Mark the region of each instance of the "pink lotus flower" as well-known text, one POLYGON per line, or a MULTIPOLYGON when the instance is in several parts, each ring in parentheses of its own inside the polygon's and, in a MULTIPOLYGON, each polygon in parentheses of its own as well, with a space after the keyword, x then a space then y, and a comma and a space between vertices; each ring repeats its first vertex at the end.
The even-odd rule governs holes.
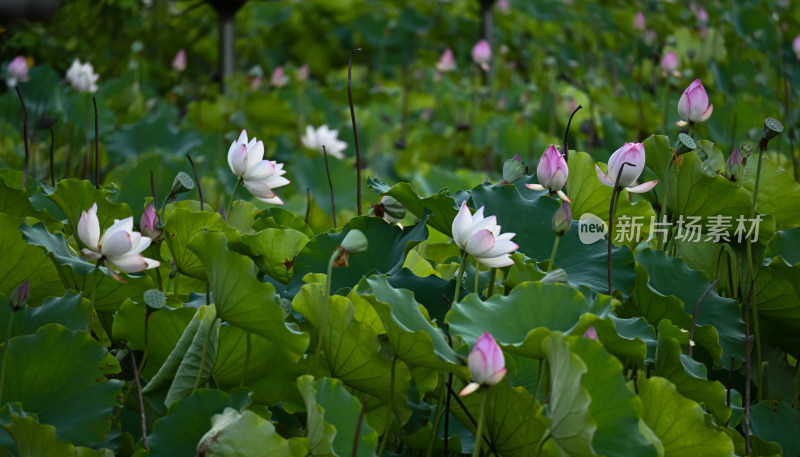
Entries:
POLYGON ((490 44, 484 39, 482 39, 476 43, 471 52, 473 60, 485 71, 489 71, 489 63, 491 59, 492 54, 490 44))
POLYGON ((471 375, 472 382, 462 389, 458 396, 465 396, 476 391, 482 385, 490 386, 498 384, 505 376, 506 372, 504 356, 502 350, 494 339, 488 332, 484 332, 477 340, 468 358, 468 364, 471 375))
POLYGON ((473 216, 465 202, 462 202, 461 207, 452 224, 452 235, 457 246, 471 255, 479 262, 489 267, 496 268, 505 267, 514 263, 510 258, 510 253, 518 249, 518 245, 509 240, 516 235, 512 233, 500 233, 501 228, 496 222, 496 216, 483 217, 484 207, 479 208, 473 216))
POLYGON ((172 62, 172 67, 176 72, 181 72, 185 70, 187 65, 186 53, 184 49, 180 49, 176 54, 172 62))
POLYGON ((592 339, 596 341, 599 341, 598 335, 595 328, 591 326, 585 331, 584 336, 590 339, 592 339))
POLYGON ((634 18, 633 25, 634 30, 639 31, 644 31, 646 27, 646 22, 645 17, 642 11, 638 11, 635 16, 634 18))
POLYGON ((283 164, 263 159, 264 153, 264 143, 253 138, 249 141, 245 130, 243 130, 238 139, 232 143, 228 153, 228 163, 233 173, 242 180, 243 184, 255 197, 264 202, 274 204, 283 204, 282 200, 274 193, 273 189, 290 183, 291 182, 282 176, 287 172, 283 169, 283 164))
POLYGON ((161 230, 157 228, 158 220, 158 216, 152 204, 148 204, 140 220, 140 229, 142 234, 152 239, 157 239, 161 234, 161 230))
POLYGON ((540 184, 525 184, 528 188, 539 191, 547 189, 558 194, 564 201, 570 201, 562 189, 566 183, 569 171, 566 161, 555 145, 550 145, 540 158, 537 168, 537 178, 540 184))
POLYGON ((502 12, 507 14, 510 10, 511 9, 510 0, 498 0, 496 5, 498 9, 502 12))
POLYGON ((734 148, 730 155, 728 160, 726 163, 726 169, 728 177, 733 181, 735 181, 741 178, 741 173, 745 163, 744 159, 739 152, 738 148, 734 148))
POLYGON ((792 49, 796 57, 796 58, 800 60, 800 35, 799 35, 794 38, 792 45, 792 49))
POLYGON ((649 191, 657 184, 658 180, 655 180, 638 185, 635 185, 645 166, 645 151, 643 143, 627 143, 613 153, 608 162, 608 173, 604 174, 596 164, 596 172, 599 180, 605 185, 613 188, 620 170, 623 169, 619 179, 619 186, 633 193, 643 193, 649 191))
POLYGON ((13 59, 9 64, 7 68, 7 77, 6 81, 9 88, 14 87, 20 82, 25 82, 29 80, 28 73, 29 69, 27 61, 24 56, 20 55, 13 59))
POLYGON ((661 64, 662 70, 666 73, 672 73, 676 71, 679 63, 678 58, 674 51, 669 51, 665 53, 661 60, 661 64))
POLYGON ((708 96, 700 80, 696 78, 683 93, 678 104, 678 111, 680 119, 676 124, 680 126, 684 126, 689 122, 704 122, 710 117, 713 111, 713 105, 709 105, 709 101, 708 96))
POLYGON ((133 231, 133 218, 129 217, 122 220, 116 220, 101 237, 99 221, 97 215, 97 205, 96 203, 87 211, 83 211, 77 227, 77 232, 80 240, 87 246, 80 251, 84 257, 91 260, 106 259, 122 271, 133 273, 157 267, 161 264, 157 261, 145 257, 140 253, 151 244, 151 239, 138 232, 133 231))
POLYGON ((456 64, 452 50, 448 47, 442 54, 439 61, 436 64, 436 69, 441 72, 449 72, 455 70, 456 64))
POLYGON ((280 67, 276 67, 271 76, 270 83, 275 87, 280 88, 285 86, 289 82, 289 78, 285 74, 282 66, 278 66, 280 67))

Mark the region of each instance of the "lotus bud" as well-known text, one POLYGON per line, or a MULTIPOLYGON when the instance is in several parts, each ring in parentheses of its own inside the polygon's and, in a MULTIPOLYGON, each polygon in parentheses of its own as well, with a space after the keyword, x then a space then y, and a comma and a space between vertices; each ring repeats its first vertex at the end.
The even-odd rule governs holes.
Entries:
POLYGON ((308 64, 304 64, 297 72, 297 80, 300 82, 304 82, 308 80, 310 72, 308 64))
POLYGON ((584 336, 590 339, 597 341, 599 341, 598 335, 595 328, 591 326, 585 331, 584 336))
POLYGON ((472 50, 472 57, 476 64, 477 64, 485 71, 489 71, 489 63, 491 59, 492 54, 490 45, 485 39, 481 39, 478 43, 476 43, 472 50))
POLYGON ((289 78, 285 74, 282 66, 278 66, 280 67, 276 67, 272 74, 270 79, 270 83, 275 87, 280 88, 285 86, 289 82, 289 78))
POLYGON ((669 51, 665 53, 661 60, 661 64, 662 70, 666 73, 672 73, 676 71, 678 67, 679 61, 677 56, 674 51, 669 51))
POLYGON ((741 173, 743 168, 746 163, 747 159, 743 157, 740 153, 738 148, 735 148, 731 153, 728 160, 726 164, 726 173, 731 181, 737 181, 741 177, 741 173))
POLYGON ((407 210, 401 203, 391 196, 385 195, 381 200, 379 204, 374 206, 374 211, 375 215, 384 219, 388 222, 394 224, 400 222, 405 217, 407 210))
POLYGON ((184 49, 180 49, 176 54, 172 62, 172 66, 175 71, 180 72, 185 71, 187 64, 186 53, 184 49))
POLYGON ((15 289, 12 293, 10 300, 11 307, 13 311, 17 311, 22 308, 26 305, 29 298, 30 287, 29 286, 29 281, 25 280, 22 284, 15 289))
POLYGON ((8 87, 15 87, 20 82, 24 82, 29 80, 28 72, 29 70, 29 66, 25 57, 20 55, 13 59, 9 64, 7 68, 7 80, 6 80, 8 87))
POLYGON ((562 236, 568 232, 571 226, 572 218, 569 202, 564 201, 554 215, 552 221, 552 227, 557 236, 562 236))
POLYGON ((148 204, 140 220, 140 230, 142 234, 154 240, 160 237, 162 231, 157 227, 158 223, 158 216, 152 204, 148 204))
POLYGON ((630 192, 637 193, 643 193, 649 191, 657 184, 657 180, 650 181, 639 185, 635 185, 645 166, 645 151, 643 143, 627 143, 613 153, 608 162, 608 173, 604 174, 597 165, 596 172, 599 180, 605 185, 611 187, 619 186, 624 188, 630 192), (619 175, 619 183, 617 181, 619 175))
POLYGON ((633 25, 633 29, 640 32, 645 30, 646 26, 646 22, 645 17, 642 11, 638 11, 635 16, 634 18, 633 25))
POLYGON ((484 332, 477 340, 468 358, 468 364, 471 375, 472 382, 463 389, 458 395, 464 396, 476 391, 482 385, 489 386, 498 384, 505 376, 506 372, 504 355, 501 349, 493 337, 488 332, 484 332))
POLYGON ((711 115, 713 111, 713 105, 709 105, 709 99, 700 79, 695 79, 683 93, 678 104, 678 111, 682 126, 689 122, 705 122, 711 115))
POLYGON ((456 64, 452 50, 448 47, 442 54, 439 61, 436 64, 436 69, 441 72, 448 72, 452 71, 456 69, 456 64))

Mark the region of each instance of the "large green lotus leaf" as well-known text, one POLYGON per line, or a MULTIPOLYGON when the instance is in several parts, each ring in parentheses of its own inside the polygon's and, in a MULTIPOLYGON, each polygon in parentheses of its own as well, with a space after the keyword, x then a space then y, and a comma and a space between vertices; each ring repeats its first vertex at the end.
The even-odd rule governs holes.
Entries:
MULTIPOLYGON (((531 456, 544 436, 550 423, 548 419, 537 414, 543 407, 522 387, 511 387, 505 379, 498 384, 492 386, 489 412, 486 418, 484 437, 488 437, 493 446, 502 456, 522 457, 531 456)), ((451 399, 450 411, 473 435, 478 431, 476 422, 479 418, 482 395, 486 395, 485 390, 461 398, 461 403, 451 399)), ((471 449, 466 448, 468 442, 464 441, 465 447, 461 452, 468 452, 474 449, 474 441, 470 441, 471 449)), ((460 385, 454 382, 454 391, 458 392, 460 385)), ((484 448, 488 447, 485 439, 484 448)))
POLYGON ((226 322, 269 339, 284 349, 292 360, 296 360, 304 353, 309 341, 308 334, 288 327, 284 321, 284 311, 275 300, 275 287, 268 283, 261 283, 256 276, 256 267, 250 258, 228 250, 225 234, 218 232, 204 232, 195 236, 189 247, 203 263, 208 272, 208 280, 218 316, 226 322))
POLYGON ((800 442, 797 438, 800 434, 800 414, 785 402, 766 401, 755 404, 751 411, 750 432, 765 441, 777 442, 782 448, 783 456, 793 456, 800 455, 800 442))
POLYGON ((207 457, 238 457, 242 456, 265 457, 287 457, 291 455, 289 443, 277 433, 273 424, 252 411, 245 410, 241 413, 234 408, 226 407, 222 413, 212 416, 211 421, 212 427, 201 439, 197 447, 197 454, 207 457))
POLYGON ((592 443, 598 426, 591 413, 592 398, 588 390, 583 386, 582 379, 588 372, 587 364, 577 355, 571 351, 569 345, 562 334, 553 332, 540 343, 549 363, 551 386, 550 400, 547 406, 551 422, 550 434, 561 454, 575 457, 596 455, 592 443))
POLYGON ((242 234, 253 235, 257 232, 252 227, 256 218, 260 211, 253 203, 242 200, 235 200, 233 206, 231 213, 227 215, 226 222, 229 226, 239 231, 242 234))
POLYGON ((21 219, 30 218, 45 222, 49 230, 57 230, 61 228, 62 223, 53 217, 45 210, 38 210, 31 204, 25 191, 8 186, 4 178, 0 175, 0 212, 14 218, 21 219))
MULTIPOLYGON (((32 305, 40 304, 45 297, 64 294, 64 286, 52 261, 38 248, 27 243, 24 236, 17 231, 20 226, 19 220, 0 213, 0 250, 4 259, 0 266, 0 293, 10 296, 17 287, 28 279, 30 288, 29 301, 32 305)), ((39 223, 43 231, 47 232, 43 223, 39 223)), ((21 224, 23 228, 29 226, 21 224)))
POLYGON ((631 360, 639 367, 643 367, 654 361, 656 341, 654 328, 641 318, 622 319, 611 314, 601 317, 594 314, 587 313, 582 315, 578 324, 569 333, 573 335, 582 336, 590 327, 594 327, 600 341, 608 352, 618 357, 622 360, 631 360))
POLYGON ((309 240, 307 236, 301 232, 291 229, 268 228, 260 231, 255 235, 242 235, 242 241, 249 246, 258 264, 263 263, 263 270, 273 278, 283 283, 288 283, 292 276, 292 267, 295 257, 309 240))
MULTIPOLYGON (((632 295, 632 302, 642 316, 655 326, 663 317, 688 330, 691 326, 691 320, 698 300, 711 285, 699 271, 689 269, 682 260, 669 258, 663 251, 646 249, 637 255, 637 274, 637 284, 632 295)), ((710 352, 715 363, 727 363, 732 356, 738 360, 744 360, 743 344, 744 338, 744 327, 738 302, 732 299, 722 297, 712 289, 703 301, 697 314, 697 324, 695 328, 695 341, 710 352)))
MULTIPOLYGON (((433 322, 443 322, 452 300, 453 293, 455 288, 455 280, 445 280, 435 276, 420 277, 416 275, 407 268, 403 268, 397 273, 388 277, 389 282, 393 287, 398 288, 411 290, 414 294, 415 299, 425 307, 433 322)), ((469 293, 463 287, 460 296, 465 296, 469 293)))
POLYGON ((422 198, 415 192, 410 184, 401 182, 391 186, 376 178, 369 178, 366 185, 377 191, 381 196, 388 195, 396 199, 411 213, 418 218, 422 218, 426 210, 430 211, 431 215, 427 223, 440 232, 448 236, 452 236, 452 222, 458 212, 455 201, 446 189, 437 194, 422 198))
POLYGON ((302 278, 309 273, 325 272, 332 253, 339 247, 343 239, 350 230, 358 229, 366 236, 369 245, 366 251, 349 256, 349 266, 335 268, 331 280, 331 290, 335 291, 356 285, 362 277, 374 272, 392 274, 401 269, 407 252, 419 242, 427 239, 428 233, 424 217, 418 224, 402 229, 375 217, 357 217, 350 220, 340 232, 329 232, 318 235, 307 243, 295 259, 293 279, 288 286, 289 290, 295 291, 303 285, 302 278))
POLYGON ((707 379, 706 366, 682 353, 680 343, 677 339, 666 336, 667 328, 671 325, 664 319, 659 327, 658 347, 656 353, 655 374, 669 380, 683 396, 698 402, 702 402, 708 411, 713 414, 718 423, 725 423, 731 416, 731 410, 726 403, 726 387, 718 381, 711 381, 707 379))
MULTIPOLYGON (((674 151, 670 144, 669 137, 662 135, 652 135, 644 140, 643 144, 645 148, 645 165, 654 171, 659 180, 663 180, 666 169, 673 152, 674 151)), ((663 182, 659 181, 659 188, 663 188, 663 182)))
POLYGON ((163 228, 166 244, 177 266, 180 273, 201 280, 206 280, 207 274, 206 267, 201 260, 200 256, 190 248, 191 241, 199 233, 205 231, 223 232, 227 238, 233 239, 238 236, 238 232, 227 224, 218 213, 206 212, 194 212, 182 209, 168 211, 166 222, 163 228))
MULTIPOLYGON (((519 251, 532 258, 542 261, 549 260, 556 235, 552 229, 552 218, 559 206, 557 202, 545 195, 534 196, 531 200, 525 198, 515 186, 488 187, 482 185, 472 189, 472 202, 475 207, 485 206, 485 216, 495 215, 503 233, 510 232, 516 233, 513 241, 519 245, 519 251)), ((568 280, 571 284, 578 286, 586 285, 596 292, 608 293, 607 262, 607 243, 599 241, 589 245, 583 244, 579 239, 577 223, 574 228, 561 238, 555 260, 556 266, 566 271, 568 280)), ((612 262, 614 287, 622 292, 623 296, 628 296, 634 284, 633 257, 628 247, 620 247, 612 250, 612 262)))
POLYGON ((775 233, 768 245, 765 256, 768 258, 779 255, 783 257, 786 262, 790 265, 795 265, 800 263, 800 228, 791 228, 793 229, 782 230, 775 233))
MULTIPOLYGON (((91 310, 89 301, 84 299, 76 292, 69 290, 61 297, 51 297, 45 300, 41 306, 33 307, 27 306, 15 312, 11 309, 9 298, 0 296, 0 322, 8 322, 13 312, 14 319, 10 337, 33 334, 41 327, 50 323, 57 323, 71 330, 86 330, 91 316, 91 310)), ((0 341, 5 341, 10 335, 6 335, 7 327, 3 325, 0 329, 0 341)))
POLYGON ((426 311, 415 299, 411 291, 404 289, 395 289, 389 284, 386 275, 374 275, 364 279, 359 283, 358 290, 361 296, 367 299, 381 318, 395 356, 412 366, 419 365, 437 369, 441 369, 466 376, 461 360, 448 344, 443 332, 431 324, 426 311))
POLYGON ((110 431, 113 411, 117 406, 123 383, 117 380, 105 380, 121 371, 117 360, 86 332, 69 330, 58 324, 47 324, 39 329, 35 334, 15 337, 9 340, 3 399, 9 402, 21 402, 26 411, 37 414, 40 423, 56 426, 58 438, 83 446, 93 446, 103 442, 110 431))
POLYGON ((309 239, 314 237, 315 234, 305 221, 293 213, 282 208, 275 207, 264 210, 257 214, 256 218, 252 227, 255 231, 261 231, 267 228, 291 229, 296 230, 306 235, 309 239))
MULTIPOLYGON (((95 269, 95 265, 83 259, 78 252, 73 249, 68 244, 62 233, 49 233, 44 223, 40 222, 32 226, 25 224, 18 226, 18 228, 26 242, 31 245, 44 247, 47 253, 51 255, 54 261, 61 266, 68 266, 77 274, 87 276, 95 269)), ((72 275, 66 280, 70 286, 78 287, 83 285, 81 280, 72 275), (77 281, 81 281, 80 285, 77 281)), ((4 220, 5 216, 0 215, 0 220, 4 220)))
POLYGON ((800 300, 800 263, 790 267, 780 255, 772 258, 769 264, 761 267, 757 273, 754 290, 759 317, 762 341, 770 342, 791 353, 796 353, 800 347, 800 300))
POLYGON ((239 390, 232 392, 230 396, 222 391, 211 389, 201 389, 189 397, 175 402, 169 409, 165 415, 157 419, 148 438, 150 448, 147 455, 151 457, 168 457, 197 455, 196 449, 200 440, 210 427, 212 416, 222 412, 227 406, 240 410, 250 402, 246 391, 239 390))
POLYGON ((537 358, 542 358, 541 340, 542 334, 536 332, 536 328, 567 332, 577 325, 583 313, 590 312, 591 307, 584 296, 572 287, 562 284, 547 284, 539 282, 526 282, 514 288, 508 296, 496 295, 488 300, 482 301, 474 294, 470 294, 460 302, 454 304, 448 313, 445 321, 449 324, 451 333, 462 337, 468 341, 474 341, 485 332, 490 332, 500 345, 510 352, 537 358))
POLYGON ((303 372, 304 368, 288 357, 283 349, 276 343, 259 335, 250 333, 231 325, 225 325, 220 328, 218 352, 212 375, 216 385, 220 388, 228 390, 246 384, 253 392, 253 401, 260 403, 274 405, 281 401, 295 379, 303 372), (243 379, 245 365, 248 369, 243 379))
POLYGON ((199 386, 204 386, 211 376, 218 351, 219 324, 215 306, 204 306, 200 311, 203 315, 196 332, 179 365, 167 394, 164 404, 168 407, 178 400, 184 399, 194 393, 199 386))
POLYGON ((365 457, 375 456, 376 449, 378 444, 378 433, 365 421, 361 421, 360 430, 357 430, 362 408, 361 402, 347 391, 343 384, 338 379, 324 378, 313 381, 312 376, 306 375, 297 379, 298 388, 303 396, 308 413, 309 437, 314 436, 312 442, 318 445, 312 448, 312 455, 325 455, 329 453, 326 448, 330 447, 334 455, 344 456, 355 455, 365 457), (357 453, 352 453, 357 433, 358 433, 358 448, 357 453), (310 429, 313 423, 315 428, 310 429), (325 425, 320 428, 321 423, 325 425))
MULTIPOLYGON (((569 174, 567 184, 568 195, 572 202, 570 206, 573 220, 577 222, 583 214, 588 213, 595 215, 604 221, 608 221, 612 193, 613 189, 601 183, 597 177, 594 160, 586 152, 571 152, 569 158, 569 174)), ((634 203, 630 203, 630 197, 627 191, 623 191, 620 195, 617 208, 615 208, 615 222, 621 217, 633 218, 638 216, 642 219, 635 219, 643 224, 641 234, 642 239, 646 239, 649 233, 650 222, 655 213, 651 205, 645 199, 634 203)), ((578 230, 577 223, 573 223, 573 230, 578 230)), ((631 240, 629 247, 635 246, 636 242, 631 240)))
MULTIPOLYGON (((333 295, 328 304, 328 324, 325 330, 322 345, 324 355, 316 354, 320 359, 320 366, 325 366, 332 377, 338 378, 350 387, 360 390, 380 399, 387 405, 391 403, 393 412, 404 422, 410 417, 411 413, 406 402, 406 394, 411 378, 408 368, 401 360, 394 365, 395 374, 394 393, 390 392, 392 361, 381 354, 381 347, 377 335, 372 327, 354 319, 354 307, 347 297, 333 295)), ((293 309, 307 318, 316 329, 321 328, 324 302, 323 286, 316 282, 303 287, 293 300, 292 305, 293 309)))
POLYGON ((682 396, 673 384, 663 378, 654 376, 649 378, 640 377, 635 383, 643 405, 643 420, 663 445, 664 457, 721 457, 734 455, 734 444, 725 433, 707 425, 700 405, 682 396))
POLYGON ((591 339, 583 337, 572 337, 567 340, 572 352, 580 356, 587 369, 586 374, 582 376, 581 383, 591 397, 589 412, 597 427, 592 440, 592 448, 600 455, 645 456, 657 457, 656 448, 639 432, 639 423, 642 413, 642 405, 638 396, 627 387, 622 372, 623 367, 619 361, 604 350, 603 345, 591 339))
POLYGON ((35 415, 33 417, 14 407, 20 404, 9 405, 0 410, 0 426, 4 427, 15 443, 17 452, 22 456, 31 457, 49 457, 53 456, 64 457, 114 457, 114 452, 108 449, 95 450, 84 447, 76 447, 69 443, 59 439, 56 433, 56 428, 51 425, 39 424, 35 415))
POLYGON ((73 232, 77 232, 77 228, 82 212, 90 209, 94 203, 97 203, 97 215, 102 232, 113 224, 114 220, 121 220, 133 215, 130 208, 127 204, 117 204, 109 202, 106 197, 111 193, 104 188, 96 190, 89 180, 79 180, 74 178, 59 180, 53 193, 47 196, 58 205, 67 217, 73 232))
MULTIPOLYGON (((792 173, 776 164, 770 157, 765 155, 762 160, 762 164, 757 205, 757 211, 762 214, 769 214, 775 216, 776 230, 781 230, 800 226, 800 184, 795 179, 792 173)), ((758 158, 756 153, 748 159, 742 174, 742 186, 752 194, 754 190, 757 171, 758 158)))

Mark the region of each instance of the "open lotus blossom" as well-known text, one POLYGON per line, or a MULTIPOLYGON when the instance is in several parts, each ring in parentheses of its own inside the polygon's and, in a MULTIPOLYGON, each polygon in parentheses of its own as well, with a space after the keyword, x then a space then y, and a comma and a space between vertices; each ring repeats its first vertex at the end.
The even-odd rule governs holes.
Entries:
POLYGON ((326 153, 341 160, 345 158, 343 152, 347 146, 345 142, 338 140, 338 130, 330 130, 326 124, 316 129, 309 125, 307 125, 305 134, 301 139, 304 146, 322 153, 322 146, 325 146, 326 153))
POLYGON ((509 240, 516 235, 512 233, 500 233, 501 228, 496 222, 496 216, 483 217, 484 207, 479 208, 473 216, 465 202, 463 202, 460 209, 453 222, 452 227, 453 239, 458 246, 481 263, 489 267, 498 268, 514 264, 510 257, 510 253, 518 249, 518 245, 509 240))
POLYGON ((491 59, 492 54, 490 44, 484 39, 480 39, 474 46, 471 53, 474 61, 485 71, 489 71, 489 63, 491 59))
POLYGON ((78 59, 75 59, 66 74, 66 79, 77 91, 93 93, 97 91, 98 87, 96 83, 99 77, 94 71, 93 66, 89 63, 82 64, 78 59))
POLYGON ((286 173, 282 163, 263 159, 264 153, 264 147, 263 142, 253 138, 248 142, 247 131, 243 130, 237 140, 232 143, 228 153, 228 163, 233 173, 242 180, 243 185, 258 199, 267 203, 276 204, 283 204, 282 200, 272 190, 291 182, 282 176, 286 173))
POLYGON ((639 185, 635 185, 644 168, 645 162, 645 151, 643 143, 627 143, 613 153, 608 162, 608 173, 604 174, 596 164, 596 172, 600 181, 605 185, 613 188, 621 167, 622 167, 622 172, 619 179, 619 186, 624 188, 630 192, 637 193, 643 193, 649 191, 657 184, 658 180, 650 181, 639 185))
POLYGON ((504 377, 506 373, 505 362, 503 353, 501 349, 490 333, 484 332, 477 340, 468 358, 468 364, 471 375, 472 382, 462 389, 458 396, 464 396, 474 392, 482 385, 490 386, 498 384, 504 377))
POLYGON ((187 63, 186 53, 184 49, 180 49, 176 54, 172 62, 172 66, 175 71, 180 72, 184 71, 186 69, 187 63))
POLYGON ((709 99, 700 79, 695 79, 683 93, 678 104, 678 111, 680 119, 676 124, 680 126, 683 126, 690 122, 704 122, 710 117, 713 111, 713 104, 709 106, 709 99))
POLYGON ((540 184, 526 184, 527 187, 533 190, 543 190, 547 189, 558 194, 565 201, 571 201, 561 189, 566 185, 569 170, 566 162, 563 156, 555 145, 550 145, 540 158, 537 168, 537 178, 540 184))
POLYGON ((456 69, 456 64, 452 50, 448 47, 442 54, 439 60, 436 64, 436 69, 441 72, 448 72, 452 71, 456 69))
POLYGON ((97 215, 97 205, 96 203, 87 211, 83 211, 77 227, 78 237, 87 246, 81 250, 81 254, 88 259, 93 260, 106 259, 122 271, 133 273, 157 267, 161 264, 157 261, 145 257, 140 253, 151 244, 151 239, 138 232, 133 231, 133 217, 118 220, 101 235, 99 221, 97 215))
POLYGON ((270 79, 271 85, 278 88, 283 87, 289 82, 289 77, 285 73, 282 66, 280 66, 275 68, 272 74, 270 79))
POLYGON ((28 63, 24 56, 18 56, 9 63, 7 70, 7 76, 6 80, 8 87, 15 87, 20 82, 25 82, 29 80, 29 76, 28 74, 29 68, 28 63))

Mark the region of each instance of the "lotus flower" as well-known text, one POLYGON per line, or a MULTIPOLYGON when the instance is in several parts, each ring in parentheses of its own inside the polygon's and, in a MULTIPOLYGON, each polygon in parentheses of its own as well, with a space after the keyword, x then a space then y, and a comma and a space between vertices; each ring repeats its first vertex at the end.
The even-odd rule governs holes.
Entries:
POLYGON ((676 122, 677 125, 683 126, 690 122, 704 122, 710 117, 713 111, 713 105, 709 105, 709 101, 708 96, 700 80, 696 78, 683 93, 678 104, 678 111, 681 121, 676 122))
POLYGON ((161 230, 157 228, 158 220, 158 216, 152 204, 148 204, 140 220, 140 229, 142 234, 154 240, 158 238, 161 234, 161 230))
POLYGON ((585 331, 584 336, 590 339, 592 339, 596 341, 600 341, 598 335, 594 326, 591 326, 585 331))
POLYGON ((472 382, 465 387, 459 394, 459 396, 464 396, 474 392, 482 385, 491 386, 499 383, 504 377, 506 373, 505 362, 503 352, 495 340, 488 332, 484 332, 477 340, 468 358, 468 364, 471 375, 472 382))
POLYGON ((735 181, 741 178, 742 170, 746 162, 740 153, 738 148, 734 148, 734 150, 732 151, 726 164, 726 168, 727 174, 731 181, 735 181))
POLYGON ((323 125, 316 130, 308 124, 305 135, 300 139, 305 147, 321 152, 321 147, 325 145, 326 153, 340 160, 346 158, 342 152, 348 146, 345 142, 338 140, 338 130, 330 130, 327 125, 323 125))
POLYGON ((491 59, 492 54, 490 44, 484 39, 480 39, 474 46, 472 50, 472 57, 476 64, 477 64, 485 71, 489 71, 489 63, 491 59))
POLYGON ((518 249, 518 245, 510 241, 516 234, 508 233, 500 234, 501 227, 496 223, 496 216, 483 217, 484 207, 479 208, 473 216, 464 201, 452 225, 453 238, 458 247, 464 250, 486 266, 496 268, 508 266, 514 263, 510 258, 510 253, 518 249))
POLYGON ((455 70, 456 64, 452 50, 448 47, 442 54, 439 61, 436 64, 436 69, 441 72, 449 72, 455 70))
POLYGON ((78 59, 75 59, 67 72, 66 77, 67 80, 77 91, 93 93, 97 91, 98 87, 96 83, 99 77, 94 71, 93 66, 89 63, 82 64, 78 59))
POLYGON ((800 60, 800 35, 799 35, 794 38, 792 45, 792 49, 797 59, 800 60))
POLYGON ((674 51, 669 51, 665 53, 661 60, 661 67, 664 73, 673 73, 677 70, 679 62, 677 56, 674 51))
POLYGON ((181 48, 176 54, 172 62, 172 66, 175 71, 180 72, 184 71, 187 65, 186 54, 185 50, 181 48))
POLYGON ((7 70, 7 77, 6 81, 9 88, 14 87, 20 82, 25 82, 29 80, 28 72, 29 68, 27 61, 24 56, 18 56, 9 63, 7 70))
POLYGON ((646 22, 645 17, 642 11, 638 11, 635 16, 634 19, 633 23, 633 27, 635 31, 644 31, 646 27, 646 22))
POLYGON ((228 163, 233 173, 242 180, 243 184, 256 198, 267 203, 276 204, 283 204, 282 200, 274 193, 273 189, 287 184, 291 181, 281 176, 286 173, 282 163, 263 159, 264 153, 263 142, 253 138, 249 141, 245 130, 243 130, 238 139, 232 143, 228 153, 228 163))
POLYGON ((615 187, 615 182, 619 173, 620 168, 622 168, 622 173, 619 179, 619 186, 633 193, 643 193, 649 191, 657 184, 658 180, 650 181, 639 185, 635 185, 637 180, 643 171, 645 163, 645 150, 643 143, 627 143, 613 153, 608 162, 608 173, 604 174, 596 164, 596 172, 599 179, 604 185, 611 187, 615 187), (623 169, 622 164, 626 164, 623 169))
POLYGON ((568 201, 564 201, 557 211, 554 214, 552 221, 552 227, 554 231, 558 236, 562 236, 570 230, 572 221, 572 217, 570 205, 568 201))
POLYGON ((280 67, 276 67, 272 74, 270 79, 270 83, 275 87, 280 88, 285 86, 289 82, 289 78, 285 74, 282 66, 278 66, 280 67))
POLYGON ((118 220, 101 235, 99 221, 97 215, 97 205, 96 203, 87 211, 83 211, 77 227, 78 237, 87 246, 81 250, 81 254, 88 259, 93 260, 106 259, 122 271, 133 273, 157 267, 161 264, 157 261, 145 257, 140 253, 151 244, 151 239, 138 232, 133 231, 133 218, 129 217, 122 220, 118 220))
POLYGON ((566 162, 563 156, 558 150, 556 146, 550 145, 540 158, 537 168, 537 178, 540 184, 526 184, 526 187, 535 190, 543 190, 547 189, 558 194, 564 201, 570 201, 561 189, 566 185, 569 170, 566 162))

